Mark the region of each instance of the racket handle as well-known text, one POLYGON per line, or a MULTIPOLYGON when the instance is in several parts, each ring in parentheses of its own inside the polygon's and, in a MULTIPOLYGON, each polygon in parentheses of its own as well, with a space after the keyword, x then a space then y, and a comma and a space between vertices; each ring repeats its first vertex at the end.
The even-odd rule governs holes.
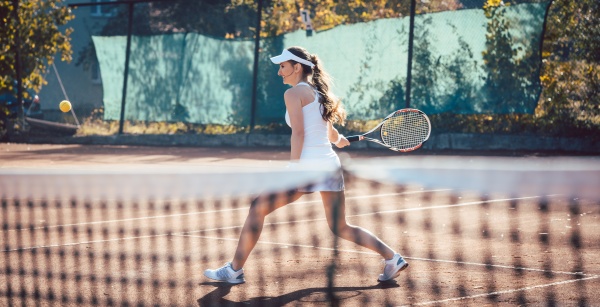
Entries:
POLYGON ((356 136, 351 136, 345 138, 350 142, 353 142, 360 141, 360 136, 358 135, 354 135, 356 136))

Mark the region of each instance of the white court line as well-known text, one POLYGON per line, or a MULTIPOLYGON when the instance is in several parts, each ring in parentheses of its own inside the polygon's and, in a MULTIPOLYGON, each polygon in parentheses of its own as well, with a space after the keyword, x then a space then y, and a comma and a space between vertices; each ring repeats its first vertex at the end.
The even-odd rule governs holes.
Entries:
POLYGON ((30 250, 37 249, 45 248, 64 247, 81 245, 86 244, 90 244, 122 241, 135 239, 152 238, 168 236, 171 234, 161 234, 159 235, 152 235, 142 236, 126 237, 110 239, 95 240, 89 241, 76 242, 59 244, 46 245, 40 246, 27 247, 15 248, 17 249, 2 250, 2 252, 10 252, 30 250))
MULTIPOLYGON (((435 259, 403 256, 403 258, 412 260, 421 261, 436 262, 456 264, 463 265, 480 266, 514 270, 520 270, 543 273, 551 273, 559 275, 566 275, 587 276, 590 274, 585 274, 581 272, 572 272, 556 271, 514 266, 506 265, 485 264, 483 263, 467 262, 451 260, 435 259)), ((293 247, 300 247, 317 249, 322 250, 334 251, 333 248, 315 246, 311 245, 294 244, 264 241, 260 240, 256 243, 270 245, 279 245, 293 247)), ((229 241, 238 241, 238 239, 209 236, 195 235, 191 235, 187 233, 172 234, 175 236, 189 237, 229 241)), ((360 251, 354 250, 336 249, 340 252, 371 255, 379 256, 379 254, 372 252, 360 251)), ((598 275, 589 275, 593 277, 598 275)))
POLYGON ((347 217, 363 216, 379 214, 384 213, 395 213, 400 212, 419 211, 433 209, 451 208, 458 207, 476 205, 486 203, 493 203, 509 201, 515 200, 519 200, 534 199, 544 197, 551 197, 556 195, 547 195, 543 196, 533 196, 514 198, 499 199, 487 200, 482 200, 478 201, 455 204, 442 205, 425 207, 405 208, 406 209, 389 210, 374 212, 367 213, 363 214, 353 215, 347 217))
POLYGON ((539 285, 507 290, 491 292, 468 296, 451 298, 441 300, 416 303, 403 306, 415 306, 432 305, 436 304, 460 301, 470 299, 485 297, 495 295, 508 294, 516 292, 533 290, 538 289, 577 282, 595 279, 600 278, 600 275, 593 275, 588 277, 557 282, 539 285))
MULTIPOLYGON (((26 228, 10 229, 6 230, 10 232, 15 231, 21 231, 45 229, 76 226, 92 225, 108 223, 126 222, 144 220, 156 219, 173 217, 188 216, 224 212, 229 212, 243 210, 248 210, 250 206, 237 208, 203 211, 165 215, 158 215, 154 216, 119 219, 76 223, 46 226, 42 226, 31 228, 26 228)), ((451 189, 439 189, 435 190, 425 190, 413 191, 398 193, 394 193, 380 194, 361 196, 347 197, 346 199, 354 200, 361 199, 381 197, 404 195, 409 195, 422 193, 437 192, 448 191, 451 189)), ((321 203, 320 199, 319 200, 311 201, 294 202, 288 205, 294 205, 314 203, 321 203)), ((0 233, 4 232, 5 230, 0 230, 0 233)))
MULTIPOLYGON (((415 211, 443 208, 448 208, 475 205, 485 203, 501 202, 511 200, 518 200, 538 198, 542 196, 532 196, 528 197, 514 198, 506 199, 488 200, 447 205, 411 208, 385 211, 380 211, 383 212, 392 212, 415 211)), ((73 243, 35 246, 31 247, 23 247, 15 249, 6 250, 2 250, 2 252, 7 252, 23 250, 29 250, 39 248, 45 248, 77 245, 82 243, 75 242, 73 243)), ((325 220, 325 218, 314 219, 271 223, 265 223, 264 226, 277 225, 305 222, 311 222, 325 220)), ((222 227, 186 232, 187 233, 194 233, 241 228, 242 226, 236 226, 222 227)), ((352 217, 372 215, 378 214, 379 212, 371 212, 369 213, 352 215, 348 215, 345 217, 352 217)), ((140 237, 128 237, 124 238, 113 239, 115 240, 123 240, 136 239, 140 237)), ((295 204, 308 203, 321 202, 319 201, 309 201, 305 202, 292 203, 295 204)), ((359 198, 364 198, 369 196, 359 196, 359 198)), ((94 241, 88 241, 92 243, 97 243, 94 241)), ((110 222, 109 220, 104 222, 110 222)), ((156 236, 162 236, 161 234, 156 236)), ((102 240, 97 242, 103 242, 102 240)))
MULTIPOLYGON (((476 205, 486 203, 492 203, 509 201, 514 200, 522 200, 540 198, 543 196, 531 196, 529 197, 512 198, 504 199, 486 200, 462 203, 458 204, 438 205, 423 207, 408 208, 402 209, 371 212, 367 213, 351 215, 346 215, 346 218, 365 216, 374 215, 384 213, 394 213, 415 211, 434 210, 432 209, 450 208, 468 206, 476 205)), ((304 222, 312 222, 325 220, 325 218, 319 218, 315 219, 299 220, 273 223, 265 223, 264 226, 280 225, 304 222)), ((243 227, 240 225, 238 226, 233 226, 214 228, 200 230, 187 232, 188 233, 194 233, 210 231, 214 231, 234 229, 243 227)), ((553 195, 547 195, 543 197, 548 197, 553 195)))
POLYGON ((514 270, 522 270, 535 272, 556 274, 567 275, 586 276, 590 274, 585 274, 581 272, 576 272, 558 271, 539 269, 523 267, 519 267, 507 265, 493 265, 482 263, 468 262, 451 260, 435 259, 424 258, 412 257, 403 257, 408 259, 426 261, 457 264, 463 265, 480 266, 489 267, 502 268, 514 270))

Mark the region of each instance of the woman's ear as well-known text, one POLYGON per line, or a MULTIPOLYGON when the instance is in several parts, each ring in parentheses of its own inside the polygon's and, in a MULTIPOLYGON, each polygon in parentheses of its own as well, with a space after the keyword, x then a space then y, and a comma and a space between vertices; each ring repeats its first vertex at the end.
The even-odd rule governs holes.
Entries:
POLYGON ((294 72, 301 72, 302 70, 302 65, 299 63, 297 63, 293 65, 294 69, 294 72))

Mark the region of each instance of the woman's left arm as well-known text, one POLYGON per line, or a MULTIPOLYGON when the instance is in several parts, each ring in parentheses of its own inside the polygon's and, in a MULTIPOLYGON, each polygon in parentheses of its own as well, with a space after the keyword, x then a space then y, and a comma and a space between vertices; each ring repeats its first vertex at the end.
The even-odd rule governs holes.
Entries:
POLYGON ((304 122, 302 110, 302 103, 296 91, 292 88, 287 90, 284 95, 285 104, 290 118, 290 124, 292 129, 292 133, 290 141, 291 145, 291 149, 290 158, 291 161, 296 161, 300 159, 304 140, 304 122))

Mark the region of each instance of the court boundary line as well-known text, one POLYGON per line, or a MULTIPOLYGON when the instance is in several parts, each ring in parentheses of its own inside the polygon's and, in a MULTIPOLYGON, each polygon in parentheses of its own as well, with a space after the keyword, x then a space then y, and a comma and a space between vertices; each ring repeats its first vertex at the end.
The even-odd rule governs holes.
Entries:
POLYGON ((596 279, 600 278, 600 275, 592 275, 584 278, 570 279, 568 280, 539 285, 523 287, 522 288, 506 290, 496 291, 485 293, 467 296, 451 298, 440 300, 423 302, 417 303, 413 303, 409 305, 401 305, 404 306, 421 306, 452 302, 460 301, 464 300, 473 299, 495 295, 500 295, 513 293, 523 291, 527 291, 539 289, 554 286, 567 284, 571 283, 596 279))
MULTIPOLYGON (((366 216, 379 214, 384 213, 393 213, 414 211, 418 211, 431 210, 445 208, 452 208, 459 207, 476 205, 486 203, 494 203, 515 200, 523 200, 554 196, 552 195, 548 195, 544 196, 532 196, 516 198, 501 199, 489 200, 475 201, 456 204, 442 205, 423 207, 406 208, 393 210, 387 210, 381 211, 350 215, 346 215, 346 218, 366 216)), ((289 221, 270 223, 264 223, 264 226, 280 225, 303 222, 308 222, 321 221, 327 218, 318 218, 316 219, 312 219, 289 221)), ((187 232, 188 233, 194 233, 210 231, 214 231, 234 229, 243 227, 243 224, 238 226, 232 226, 206 229, 187 232)))
MULTIPOLYGON (((554 271, 534 268, 510 266, 511 265, 489 264, 441 259, 437 259, 417 257, 403 256, 403 258, 412 260, 432 262, 451 263, 461 265, 479 266, 515 270, 522 270, 540 273, 550 273, 558 275, 590 276, 596 276, 600 277, 600 275, 595 275, 578 272, 554 271)), ((263 241, 259 240, 256 244, 277 245, 282 245, 292 247, 308 248, 331 251, 336 249, 329 247, 324 247, 302 244, 292 244, 277 242, 263 241)), ((210 236, 194 235, 186 233, 180 233, 176 234, 173 234, 173 236, 198 238, 229 241, 233 241, 237 242, 238 238, 226 238, 210 236)), ((343 252, 379 256, 379 254, 373 252, 345 249, 337 249, 338 252, 343 252)))
POLYGON ((6 250, 1 251, 7 253, 12 252, 17 252, 29 250, 39 249, 43 249, 61 247, 67 247, 88 244, 93 244, 110 242, 119 241, 133 240, 137 239, 152 238, 170 236, 174 234, 166 233, 168 234, 160 234, 141 236, 126 237, 109 239, 96 240, 76 242, 65 243, 37 246, 24 247, 6 250))

